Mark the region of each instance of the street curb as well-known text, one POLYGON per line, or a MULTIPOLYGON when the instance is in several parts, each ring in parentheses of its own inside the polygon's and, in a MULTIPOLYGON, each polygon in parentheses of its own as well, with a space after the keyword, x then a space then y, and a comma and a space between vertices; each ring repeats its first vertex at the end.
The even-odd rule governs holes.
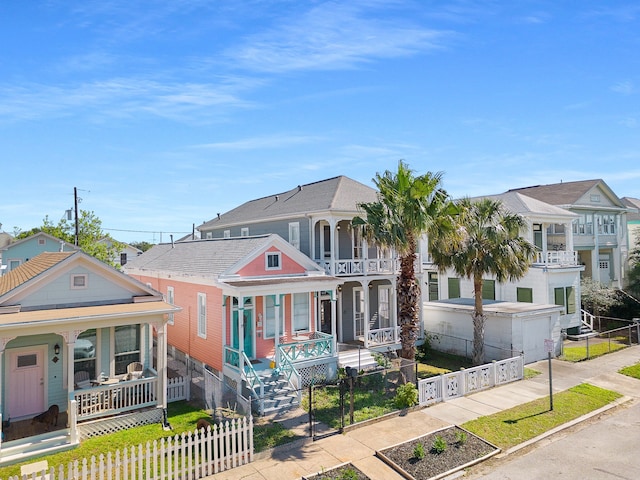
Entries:
POLYGON ((624 396, 600 408, 550 430, 529 440, 505 450, 497 455, 496 458, 503 458, 533 444, 558 432, 569 428, 607 411, 618 407, 626 403, 633 401, 633 397, 624 396))

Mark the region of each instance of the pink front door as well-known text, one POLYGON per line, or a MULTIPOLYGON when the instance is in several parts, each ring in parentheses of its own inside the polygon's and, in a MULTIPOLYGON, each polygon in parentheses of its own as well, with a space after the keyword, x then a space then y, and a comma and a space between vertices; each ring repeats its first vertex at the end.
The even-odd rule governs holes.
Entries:
POLYGON ((40 413, 45 410, 45 391, 44 362, 46 346, 6 350, 8 361, 8 372, 6 388, 7 398, 7 408, 5 413, 6 417, 15 419, 40 413))

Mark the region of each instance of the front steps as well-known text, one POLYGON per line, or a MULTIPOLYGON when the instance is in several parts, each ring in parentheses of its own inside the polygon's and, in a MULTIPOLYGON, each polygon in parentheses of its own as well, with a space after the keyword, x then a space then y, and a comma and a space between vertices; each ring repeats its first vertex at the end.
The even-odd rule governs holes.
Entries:
POLYGON ((2 442, 0 453, 0 465, 2 466, 21 462, 33 457, 55 453, 76 447, 70 443, 70 434, 68 429, 61 429, 39 435, 27 437, 12 441, 2 442))
POLYGON ((346 368, 347 367, 354 368, 358 371, 367 370, 378 367, 379 365, 370 350, 346 344, 340 344, 338 349, 339 351, 339 357, 338 361, 339 367, 346 368))
POLYGON ((272 413, 282 410, 285 410, 299 406, 300 400, 298 393, 282 375, 273 375, 272 370, 265 370, 258 373, 264 386, 264 394, 262 400, 252 395, 253 402, 255 410, 259 410, 261 415, 272 413))

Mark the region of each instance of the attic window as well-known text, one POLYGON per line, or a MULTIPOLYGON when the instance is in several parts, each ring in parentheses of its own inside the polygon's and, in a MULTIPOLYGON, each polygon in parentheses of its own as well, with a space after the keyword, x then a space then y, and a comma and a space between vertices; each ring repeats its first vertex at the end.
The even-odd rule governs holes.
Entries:
POLYGON ((41 245, 45 245, 46 242, 44 238, 39 238, 38 240, 38 244, 41 245))
POLYGON ((249 228, 247 227, 242 227, 241 230, 241 237, 245 237, 249 236, 249 228))
POLYGON ((87 274, 72 274, 71 277, 71 289, 83 289, 87 287, 87 274))
POLYGON ((266 270, 281 270, 281 252, 265 252, 265 266, 266 270))
POLYGON ((590 196, 590 201, 596 203, 600 203, 601 199, 599 194, 593 194, 591 195, 590 196))

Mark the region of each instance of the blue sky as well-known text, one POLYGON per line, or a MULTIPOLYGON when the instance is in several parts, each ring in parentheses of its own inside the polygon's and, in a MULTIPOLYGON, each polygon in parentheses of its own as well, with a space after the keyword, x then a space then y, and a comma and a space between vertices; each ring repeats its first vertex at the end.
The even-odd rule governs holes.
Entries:
POLYGON ((640 4, 632 1, 417 1, 371 0, 329 1, 115 0, 0 2, 0 144, 1 148, 0 221, 5 232, 40 226, 45 215, 56 223, 73 204, 73 187, 78 187, 82 209, 95 212, 105 230, 121 241, 168 241, 170 232, 179 235, 245 201, 338 175, 345 175, 370 185, 375 173, 395 169, 400 158, 418 173, 444 171, 444 187, 455 197, 498 193, 516 187, 602 177, 618 196, 640 197, 640 4))

